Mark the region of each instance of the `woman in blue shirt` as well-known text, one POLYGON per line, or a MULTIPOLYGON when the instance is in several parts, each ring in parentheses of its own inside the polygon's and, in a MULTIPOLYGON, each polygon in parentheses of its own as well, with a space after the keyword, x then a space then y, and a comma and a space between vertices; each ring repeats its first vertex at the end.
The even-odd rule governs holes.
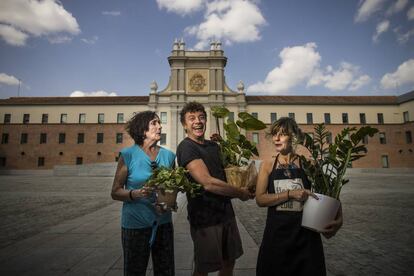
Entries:
POLYGON ((173 229, 170 210, 160 214, 154 207, 155 198, 152 192, 144 186, 146 182, 156 167, 173 167, 175 163, 175 154, 168 150, 157 145, 161 138, 161 128, 160 120, 156 113, 151 111, 144 111, 137 114, 128 121, 126 129, 135 142, 133 146, 124 148, 121 152, 112 188, 111 195, 113 199, 123 201, 122 214, 122 242, 124 257, 124 275, 145 275, 150 253, 153 261, 154 275, 174 275, 173 229))

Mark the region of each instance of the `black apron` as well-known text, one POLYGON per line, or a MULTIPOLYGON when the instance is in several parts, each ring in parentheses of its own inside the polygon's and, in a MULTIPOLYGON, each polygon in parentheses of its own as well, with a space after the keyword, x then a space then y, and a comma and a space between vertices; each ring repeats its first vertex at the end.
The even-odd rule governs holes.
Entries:
MULTIPOLYGON (((279 205, 270 207, 268 209, 266 225, 261 246, 260 247, 256 270, 258 276, 291 275, 304 275, 308 276, 312 275, 326 275, 324 256, 321 238, 319 233, 301 227, 302 211, 303 204, 297 201, 291 200, 279 205)), ((271 174, 269 175, 267 193, 272 193, 301 188, 310 189, 310 184, 302 168, 290 165, 288 168, 278 168, 278 157, 277 155, 271 174)))

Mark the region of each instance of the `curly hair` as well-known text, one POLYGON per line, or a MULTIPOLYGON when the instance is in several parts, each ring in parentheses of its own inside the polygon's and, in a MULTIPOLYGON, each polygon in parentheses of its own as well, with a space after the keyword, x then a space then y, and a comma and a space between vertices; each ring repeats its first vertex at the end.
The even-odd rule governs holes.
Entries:
POLYGON ((273 136, 277 134, 280 130, 283 134, 290 136, 288 137, 291 137, 293 143, 303 138, 303 134, 301 130, 294 119, 289 117, 281 117, 271 125, 270 129, 270 133, 268 133, 269 136, 273 136))
POLYGON ((205 109, 203 105, 195 101, 185 104, 180 113, 180 120, 183 125, 185 122, 185 114, 188 113, 199 112, 203 112, 205 117, 207 118, 207 115, 205 109))
POLYGON ((149 123, 154 119, 158 118, 158 116, 155 112, 151 111, 144 111, 142 112, 136 113, 128 122, 127 121, 126 130, 131 137, 135 142, 135 144, 140 145, 142 145, 145 138, 145 132, 149 130, 149 123))

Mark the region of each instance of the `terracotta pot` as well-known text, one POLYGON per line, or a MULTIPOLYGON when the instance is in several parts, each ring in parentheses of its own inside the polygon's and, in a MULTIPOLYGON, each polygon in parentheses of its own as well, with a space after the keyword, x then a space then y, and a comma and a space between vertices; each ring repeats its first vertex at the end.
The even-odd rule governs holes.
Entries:
POLYGON ((340 201, 334 198, 321 194, 315 193, 319 199, 317 200, 310 196, 309 196, 304 205, 302 219, 302 226, 309 229, 319 232, 323 230, 327 224, 333 221, 337 215, 338 209, 340 205, 340 201))
POLYGON ((177 197, 177 191, 170 192, 162 190, 157 190, 156 195, 157 193, 157 204, 162 205, 160 206, 165 206, 170 209, 176 210, 177 209, 177 205, 176 201, 177 197))

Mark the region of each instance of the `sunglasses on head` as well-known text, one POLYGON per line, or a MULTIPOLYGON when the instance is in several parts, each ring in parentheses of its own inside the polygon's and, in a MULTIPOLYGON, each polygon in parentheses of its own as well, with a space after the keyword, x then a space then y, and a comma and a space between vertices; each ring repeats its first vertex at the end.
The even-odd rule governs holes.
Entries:
POLYGON ((157 162, 155 161, 151 161, 151 164, 150 165, 152 170, 155 170, 158 166, 157 162))

